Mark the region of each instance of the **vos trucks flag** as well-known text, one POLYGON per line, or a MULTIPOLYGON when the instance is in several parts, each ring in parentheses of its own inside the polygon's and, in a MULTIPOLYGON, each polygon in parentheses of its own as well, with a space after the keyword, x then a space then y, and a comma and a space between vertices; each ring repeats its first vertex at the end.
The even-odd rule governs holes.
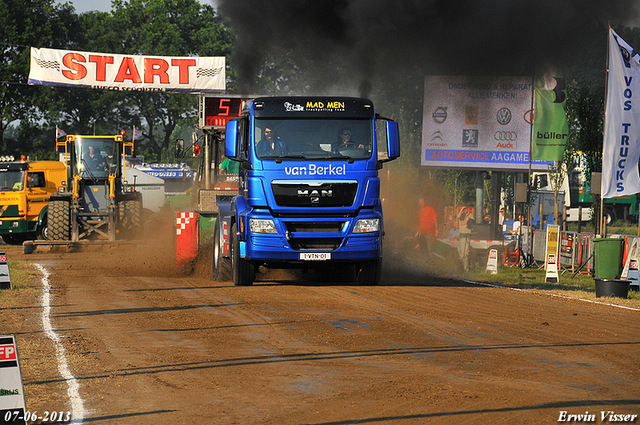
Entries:
POLYGON ((631 195, 640 192, 640 177, 638 171, 638 162, 640 155, 640 65, 638 53, 623 40, 610 27, 609 32, 609 67, 604 129, 601 198, 605 199, 626 195, 631 195))
POLYGON ((226 90, 225 57, 172 57, 129 55, 73 51, 31 47, 30 71, 28 82, 35 85, 66 86, 118 90, 151 91, 205 92, 220 92, 226 90))
POLYGON ((552 67, 548 67, 543 74, 536 76, 534 84, 535 88, 535 103, 533 143, 532 148, 532 160, 561 161, 564 154, 569 133, 565 109, 566 101, 566 87, 565 80, 559 71, 552 67))

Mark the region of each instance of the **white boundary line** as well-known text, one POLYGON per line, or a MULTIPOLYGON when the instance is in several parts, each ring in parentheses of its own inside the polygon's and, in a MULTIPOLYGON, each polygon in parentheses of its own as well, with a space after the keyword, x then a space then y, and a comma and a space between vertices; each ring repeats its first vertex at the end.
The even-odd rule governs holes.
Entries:
POLYGON ((50 304, 51 297, 50 292, 49 273, 41 264, 35 264, 42 274, 43 291, 42 302, 43 311, 42 312, 42 321, 45 334, 55 343, 56 351, 56 355, 58 362, 58 370, 67 383, 68 387, 67 393, 71 401, 71 415, 72 421, 69 423, 82 424, 85 414, 85 410, 83 405, 83 401, 79 393, 79 384, 75 377, 71 374, 65 355, 65 350, 58 335, 53 330, 50 318, 51 309, 50 304))
POLYGON ((623 306, 615 304, 607 303, 586 299, 570 297, 563 295, 543 292, 538 290, 530 289, 516 288, 508 286, 499 285, 473 281, 463 279, 463 282, 471 284, 491 287, 509 289, 517 291, 532 292, 537 293, 543 295, 567 299, 575 300, 597 304, 609 306, 636 311, 640 311, 640 309, 631 307, 623 306))

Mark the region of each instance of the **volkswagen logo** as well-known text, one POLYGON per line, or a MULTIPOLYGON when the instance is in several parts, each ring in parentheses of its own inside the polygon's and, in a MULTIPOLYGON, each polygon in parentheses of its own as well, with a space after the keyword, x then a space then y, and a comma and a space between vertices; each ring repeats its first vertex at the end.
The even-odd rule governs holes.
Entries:
POLYGON ((517 133, 512 131, 496 131, 494 135, 494 139, 498 141, 516 141, 517 139, 517 133))
POLYGON ((511 121, 512 117, 511 111, 508 108, 504 107, 499 110, 498 111, 496 115, 497 122, 502 125, 506 125, 511 121))

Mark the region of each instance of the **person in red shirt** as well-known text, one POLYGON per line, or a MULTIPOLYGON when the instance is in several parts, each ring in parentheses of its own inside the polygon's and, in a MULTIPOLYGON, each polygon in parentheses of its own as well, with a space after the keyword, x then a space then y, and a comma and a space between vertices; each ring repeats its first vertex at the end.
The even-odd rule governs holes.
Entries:
POLYGON ((438 225, 437 214, 434 208, 427 204, 424 198, 419 198, 419 204, 420 208, 419 215, 419 230, 418 243, 420 251, 425 251, 426 256, 430 256, 432 251, 433 245, 438 234, 438 225))

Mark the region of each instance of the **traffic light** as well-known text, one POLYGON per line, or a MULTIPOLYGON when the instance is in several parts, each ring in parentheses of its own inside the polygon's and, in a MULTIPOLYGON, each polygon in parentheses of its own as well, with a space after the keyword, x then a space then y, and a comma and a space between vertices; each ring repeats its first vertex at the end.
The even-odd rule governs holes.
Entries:
POLYGON ((200 155, 200 145, 197 145, 197 144, 193 146, 193 156, 196 157, 200 155))

